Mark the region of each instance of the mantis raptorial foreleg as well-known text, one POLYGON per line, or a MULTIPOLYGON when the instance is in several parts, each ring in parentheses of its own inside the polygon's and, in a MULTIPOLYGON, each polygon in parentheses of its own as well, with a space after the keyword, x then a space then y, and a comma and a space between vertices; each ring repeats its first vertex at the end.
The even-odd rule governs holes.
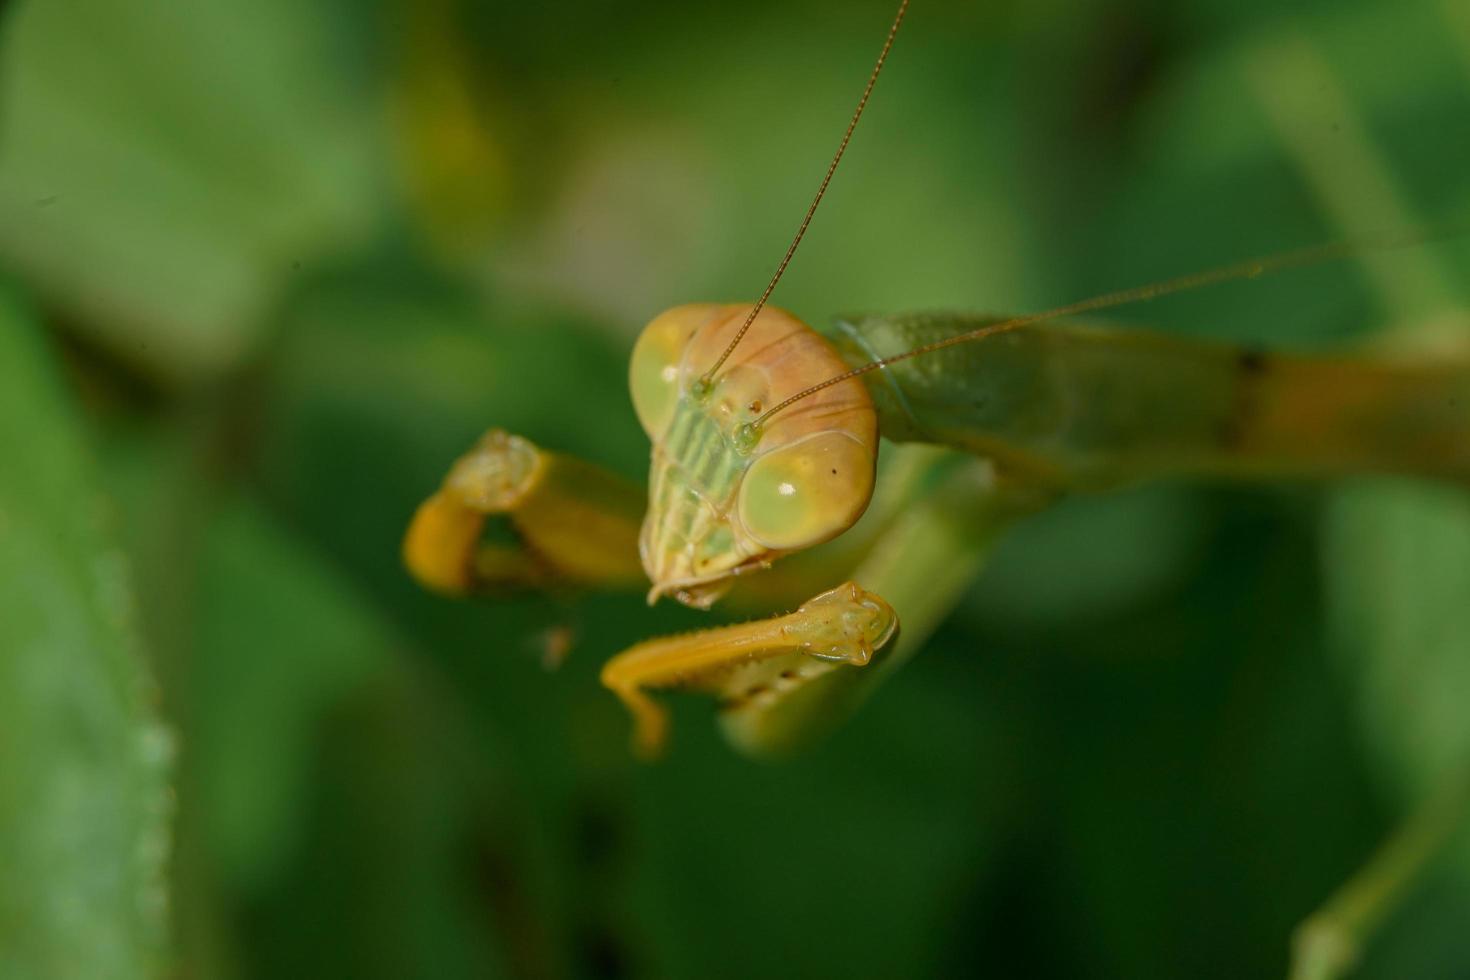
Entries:
POLYGON ((851 582, 811 599, 792 614, 654 640, 634 646, 607 663, 602 678, 634 715, 634 745, 644 756, 659 752, 667 736, 667 713, 647 692, 658 688, 713 692, 720 700, 720 719, 727 736, 748 753, 767 754, 788 750, 838 725, 891 669, 910 657, 961 599, 997 535, 1015 519, 1040 507, 1044 499, 999 481, 988 464, 944 453, 930 453, 921 465, 929 472, 923 494, 886 524, 861 560, 851 582), (903 611, 903 633, 894 644, 888 642, 898 624, 894 607, 903 611))
POLYGON ((898 668, 918 652, 962 600, 983 566, 996 539, 1017 521, 1047 505, 1051 497, 1045 492, 1005 480, 985 461, 930 450, 924 466, 927 472, 905 506, 885 526, 851 574, 899 610, 902 630, 896 641, 883 648, 864 671, 832 670, 812 675, 799 685, 784 685, 762 703, 728 707, 719 719, 728 739, 746 753, 760 755, 787 753, 837 728, 898 668))
POLYGON ((657 754, 663 747, 667 729, 666 711, 645 693, 647 688, 678 688, 708 691, 721 695, 728 706, 759 705, 766 695, 777 693, 779 683, 792 685, 839 665, 865 666, 897 631, 897 617, 888 602, 850 582, 816 596, 788 615, 645 641, 623 652, 605 664, 601 681, 616 693, 633 714, 635 723, 634 744, 641 755, 657 754), (752 670, 780 659, 781 663, 769 679, 755 677, 752 670))
POLYGON ((636 543, 645 500, 642 489, 593 464, 539 448, 527 440, 494 428, 454 464, 441 487, 418 508, 403 541, 404 562, 421 584, 442 593, 461 595, 510 587, 554 587, 560 585, 632 586, 643 579, 636 543), (515 544, 483 541, 488 520, 503 517, 514 533, 515 544))

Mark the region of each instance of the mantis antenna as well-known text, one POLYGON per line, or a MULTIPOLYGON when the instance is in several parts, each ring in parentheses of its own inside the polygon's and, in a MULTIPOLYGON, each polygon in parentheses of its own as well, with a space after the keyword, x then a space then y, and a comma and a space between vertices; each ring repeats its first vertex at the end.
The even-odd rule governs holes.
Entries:
POLYGON ((813 199, 805 214, 791 243, 762 294, 727 347, 711 368, 702 375, 697 384, 700 389, 707 389, 715 374, 736 349, 755 319, 763 308, 793 257, 828 187, 868 101, 895 40, 909 4, 909 0, 901 1, 884 43, 851 119, 813 199))
POLYGON ((960 344, 973 342, 1048 320, 1148 301, 1164 296, 1294 268, 1328 262, 1372 251, 1387 251, 1455 237, 1465 233, 1465 228, 1416 232, 1366 241, 1335 241, 1243 261, 1174 278, 1116 291, 1046 310, 1007 319, 867 363, 812 386, 784 400, 741 428, 746 440, 758 437, 760 429, 772 417, 811 395, 844 381, 882 369, 890 365, 960 344))

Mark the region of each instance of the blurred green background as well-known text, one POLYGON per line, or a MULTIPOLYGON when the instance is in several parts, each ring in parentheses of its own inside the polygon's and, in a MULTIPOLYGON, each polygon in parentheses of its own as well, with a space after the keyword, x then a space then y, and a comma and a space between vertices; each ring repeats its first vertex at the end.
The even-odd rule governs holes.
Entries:
MULTIPOLYGON (((651 768, 628 758, 626 717, 595 680, 601 661, 634 639, 710 621, 626 594, 456 604, 421 592, 398 564, 398 540, 413 508, 482 429, 496 424, 642 479, 648 451, 623 391, 624 358, 640 325, 671 304, 755 297, 819 179, 892 14, 890 0, 511 4, 494 0, 12 0, 0 12, 0 977, 1252 977, 1284 974, 1291 932, 1417 804, 1470 759, 1470 505, 1460 492, 1370 479, 1343 487, 1174 484, 1067 502, 1008 536, 969 598, 929 647, 836 736, 782 765, 742 760, 719 741, 706 701, 678 700, 673 753, 651 768), (542 666, 549 639, 571 629, 577 645, 559 671, 542 666)), ((941 308, 1013 313, 1323 239, 1454 223, 1470 215, 1470 8, 1461 0, 916 2, 848 159, 775 301, 816 322, 842 312, 941 308)), ((1463 333, 1469 244, 1465 238, 1120 310, 1120 318, 1187 333, 1298 347, 1463 333)), ((1365 955, 1363 977, 1470 977, 1470 847, 1461 846, 1419 883, 1365 955)))

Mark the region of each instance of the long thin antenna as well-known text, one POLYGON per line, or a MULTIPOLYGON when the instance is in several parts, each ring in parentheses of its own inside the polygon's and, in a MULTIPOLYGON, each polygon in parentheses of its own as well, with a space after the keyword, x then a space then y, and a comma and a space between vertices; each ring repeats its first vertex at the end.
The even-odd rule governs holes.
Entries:
POLYGON ((1173 294, 1237 280, 1255 278, 1264 274, 1341 259, 1369 251, 1386 251, 1454 237, 1465 233, 1465 228, 1420 232, 1366 241, 1337 241, 1247 260, 1149 284, 1112 292, 1047 310, 1003 320, 870 362, 812 386, 784 400, 747 425, 746 432, 755 435, 770 418, 805 398, 844 381, 882 369, 890 365, 954 346, 977 341, 1049 320, 1146 301, 1173 294))
POLYGON ((714 375, 736 349, 755 319, 763 308, 793 257, 828 187, 868 101, 895 40, 909 4, 909 0, 902 0, 857 106, 815 195, 791 243, 762 294, 727 347, 714 364, 699 380, 700 386, 709 386, 714 375))

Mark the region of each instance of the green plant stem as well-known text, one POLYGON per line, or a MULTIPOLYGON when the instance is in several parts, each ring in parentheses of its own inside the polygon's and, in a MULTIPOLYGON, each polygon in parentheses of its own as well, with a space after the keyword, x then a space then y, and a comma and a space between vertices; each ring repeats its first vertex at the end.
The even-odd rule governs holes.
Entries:
POLYGON ((1388 914, 1396 908, 1411 887, 1470 817, 1470 765, 1442 784, 1415 810, 1359 871, 1348 880, 1325 903, 1296 929, 1290 980, 1335 980, 1354 969, 1363 946, 1388 914))

